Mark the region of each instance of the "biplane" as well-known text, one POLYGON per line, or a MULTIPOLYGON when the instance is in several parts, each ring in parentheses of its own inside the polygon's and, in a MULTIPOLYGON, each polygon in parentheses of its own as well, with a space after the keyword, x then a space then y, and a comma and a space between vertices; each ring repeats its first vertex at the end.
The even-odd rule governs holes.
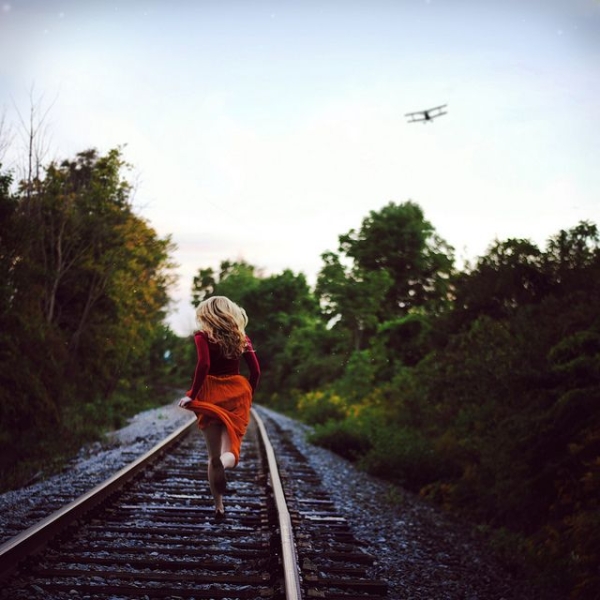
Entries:
POLYGON ((444 104, 439 106, 420 111, 408 113, 404 116, 410 117, 409 123, 416 122, 422 122, 426 123, 433 120, 437 117, 447 114, 446 108, 448 104, 444 104))

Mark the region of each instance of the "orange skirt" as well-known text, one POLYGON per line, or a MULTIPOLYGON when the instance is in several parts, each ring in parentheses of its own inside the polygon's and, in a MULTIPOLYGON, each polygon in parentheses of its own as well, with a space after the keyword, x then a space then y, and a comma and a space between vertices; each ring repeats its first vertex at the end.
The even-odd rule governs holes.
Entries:
POLYGON ((248 380, 243 375, 236 375, 218 376, 208 375, 205 380, 197 396, 185 407, 196 414, 199 428, 203 429, 216 422, 220 422, 226 427, 231 443, 231 451, 235 457, 236 466, 239 460, 242 440, 247 428, 250 417, 250 410, 252 399, 252 389, 248 380))

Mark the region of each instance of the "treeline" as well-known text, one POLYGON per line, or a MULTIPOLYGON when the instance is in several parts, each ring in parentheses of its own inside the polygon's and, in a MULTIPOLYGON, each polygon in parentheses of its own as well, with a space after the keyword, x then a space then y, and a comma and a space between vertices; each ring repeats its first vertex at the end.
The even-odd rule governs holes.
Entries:
POLYGON ((157 392, 157 385, 167 385, 172 366, 169 353, 182 344, 163 323, 169 301, 168 288, 172 281, 171 240, 159 238, 147 222, 135 214, 131 204, 131 187, 125 178, 126 166, 118 149, 101 156, 92 149, 60 163, 53 163, 14 185, 11 174, 0 169, 0 468, 2 489, 22 484, 38 471, 53 467, 52 461, 76 451, 87 440, 94 439, 102 428, 119 426, 125 417, 166 399, 157 392))
MULTIPOLYGON (((257 400, 305 419, 316 427, 315 440, 362 466, 484 526, 507 555, 536 568, 564 598, 600 597, 600 322, 600 245, 597 227, 585 221, 555 234, 542 249, 522 238, 497 241, 473 264, 457 269, 453 250, 436 232, 416 203, 405 202, 370 212, 358 229, 339 236, 339 248, 325 253, 315 288, 292 270, 268 276, 244 261, 223 261, 218 269, 200 268, 192 289, 193 304, 210 295, 225 294, 243 306, 251 317, 248 331, 260 356, 263 374, 257 400)), ((127 415, 171 399, 170 386, 185 387, 194 372, 193 340, 177 338, 165 324, 173 273, 171 239, 161 238, 131 207, 131 187, 123 173, 128 169, 118 149, 103 155, 91 150, 42 170, 29 169, 29 177, 16 185, 0 164, 0 486, 20 485, 55 457, 69 455, 104 428, 119 426, 127 415)))
POLYGON ((600 510, 600 250, 597 226, 584 221, 551 237, 543 249, 524 239, 497 241, 473 264, 457 270, 452 248, 440 238, 416 203, 390 204, 366 217, 360 228, 339 236, 338 252, 326 252, 314 291, 303 276, 288 271, 266 277, 248 263, 224 261, 218 273, 209 268, 199 270, 193 289, 194 303, 211 294, 228 295, 245 307, 250 317, 249 330, 265 371, 258 399, 282 410, 295 413, 317 427, 313 440, 358 463, 364 470, 395 482, 489 529, 490 537, 516 569, 525 566, 561 597, 582 598, 600 597, 600 510))

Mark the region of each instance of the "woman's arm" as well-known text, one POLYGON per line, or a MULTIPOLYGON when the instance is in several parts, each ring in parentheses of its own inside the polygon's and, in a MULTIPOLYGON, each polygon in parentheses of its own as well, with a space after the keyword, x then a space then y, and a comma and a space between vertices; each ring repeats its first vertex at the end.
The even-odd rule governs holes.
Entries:
POLYGON ((205 336, 201 333, 197 333, 194 337, 197 353, 197 364, 191 389, 185 394, 192 399, 196 398, 209 371, 210 365, 210 358, 208 342, 205 336))
POLYGON ((247 338, 247 346, 245 351, 243 355, 250 372, 249 380, 253 393, 254 393, 257 387, 260 377, 260 366, 255 352, 252 346, 252 344, 249 338, 247 338))

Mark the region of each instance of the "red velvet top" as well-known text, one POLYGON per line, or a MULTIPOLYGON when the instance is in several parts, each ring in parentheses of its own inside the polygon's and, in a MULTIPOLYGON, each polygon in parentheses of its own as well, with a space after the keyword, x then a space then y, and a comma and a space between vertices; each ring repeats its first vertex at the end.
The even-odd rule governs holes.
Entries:
MULTIPOLYGON (((219 344, 209 341, 207 334, 201 331, 196 333, 194 337, 198 358, 192 388, 185 394, 193 399, 197 396, 207 375, 214 375, 219 376, 240 374, 240 358, 229 358, 225 357, 219 344)), ((247 345, 243 355, 250 372, 249 380, 253 393, 257 387, 260 376, 260 367, 249 337, 246 337, 247 345)))

